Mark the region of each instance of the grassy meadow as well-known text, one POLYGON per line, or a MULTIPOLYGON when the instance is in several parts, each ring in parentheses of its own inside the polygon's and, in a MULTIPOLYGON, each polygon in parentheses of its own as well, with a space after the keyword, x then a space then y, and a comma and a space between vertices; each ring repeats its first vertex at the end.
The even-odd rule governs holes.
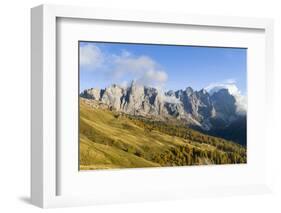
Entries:
POLYGON ((108 109, 91 106, 85 102, 80 97, 80 121, 79 125, 80 159, 80 170, 108 169, 127 168, 161 167, 176 166, 222 164, 231 164, 246 163, 246 148, 233 142, 203 134, 181 125, 141 117, 125 115, 108 109))

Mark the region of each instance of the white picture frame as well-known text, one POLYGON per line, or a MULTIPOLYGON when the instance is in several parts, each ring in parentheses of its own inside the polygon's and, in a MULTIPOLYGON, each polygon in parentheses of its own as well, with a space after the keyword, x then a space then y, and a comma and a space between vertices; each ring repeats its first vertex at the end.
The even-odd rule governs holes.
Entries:
MULTIPOLYGON (((166 26, 172 30, 172 26, 196 26, 210 28, 226 29, 231 32, 231 30, 257 30, 263 32, 264 50, 264 66, 261 71, 265 78, 258 79, 264 83, 265 87, 259 89, 264 93, 265 103, 264 108, 271 109, 273 104, 273 98, 270 92, 273 87, 273 21, 269 19, 246 18, 236 17, 223 17, 196 15, 155 13, 142 11, 129 11, 68 6, 42 5, 31 9, 31 56, 32 60, 31 65, 31 96, 32 98, 31 107, 31 199, 32 203, 43 208, 68 206, 85 205, 104 203, 129 202, 135 202, 147 200, 160 200, 204 196, 246 194, 270 192, 271 185, 270 144, 270 131, 271 111, 269 109, 263 119, 267 130, 262 133, 265 139, 262 145, 264 146, 266 151, 264 154, 265 162, 263 167, 257 171, 257 174, 263 173, 264 177, 253 184, 239 182, 233 185, 225 184, 221 184, 200 187, 198 183, 194 183, 195 187, 183 186, 181 189, 176 186, 172 186, 161 190, 152 187, 151 192, 144 192, 140 193, 131 191, 115 191, 111 193, 108 191, 103 194, 97 195, 90 195, 82 192, 78 194, 60 194, 58 189, 63 179, 60 179, 59 174, 63 170, 58 164, 59 155, 57 143, 58 137, 57 126, 58 114, 57 107, 58 109, 57 93, 60 82, 57 78, 58 22, 60 18, 72 20, 74 19, 85 20, 116 21, 120 24, 127 22, 136 23, 152 23, 156 25, 166 26), (122 196, 118 195, 122 192, 122 196)), ((188 168, 174 169, 169 169, 162 170, 148 170, 155 175, 169 174, 172 171, 183 172, 188 168)), ((139 170, 134 173, 130 173, 131 177, 148 172, 143 170, 139 170)), ((125 170, 115 176, 125 178, 129 171, 125 170)), ((201 174, 207 174, 208 170, 204 167, 201 174)), ((253 89, 258 88, 258 84, 252 84, 253 89)), ((110 172, 106 172, 107 176, 113 174, 110 172)), ((189 172, 196 172, 190 169, 189 172)))

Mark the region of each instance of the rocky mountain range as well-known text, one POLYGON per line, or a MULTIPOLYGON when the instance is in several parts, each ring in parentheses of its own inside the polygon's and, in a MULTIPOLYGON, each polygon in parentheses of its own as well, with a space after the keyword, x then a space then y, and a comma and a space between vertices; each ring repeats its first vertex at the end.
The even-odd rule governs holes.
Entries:
POLYGON ((222 88, 213 92, 209 92, 204 89, 197 91, 193 90, 190 86, 185 89, 174 91, 171 90, 166 92, 156 88, 140 85, 133 81, 130 85, 126 87, 114 84, 104 89, 98 89, 92 88, 84 90, 79 96, 82 97, 96 104, 96 106, 103 105, 120 112, 132 115, 149 117, 157 119, 174 119, 196 129, 226 138, 236 140, 232 137, 228 138, 229 135, 234 135, 237 139, 237 134, 243 134, 235 141, 244 145, 246 144, 246 111, 238 110, 238 98, 234 95, 226 88, 222 88), (240 129, 238 133, 232 134, 235 129, 233 129, 233 125, 239 126, 240 129), (231 134, 224 135, 227 130, 231 134), (241 127, 240 122, 244 125, 241 127))

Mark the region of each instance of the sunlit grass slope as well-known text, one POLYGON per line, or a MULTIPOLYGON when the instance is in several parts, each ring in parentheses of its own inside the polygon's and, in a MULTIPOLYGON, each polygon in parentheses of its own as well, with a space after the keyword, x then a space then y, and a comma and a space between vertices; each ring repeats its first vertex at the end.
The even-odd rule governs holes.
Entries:
POLYGON ((222 139, 209 136, 190 129, 183 126, 178 126, 166 122, 156 121, 141 117, 129 116, 105 109, 94 108, 89 106, 81 100, 80 105, 80 170, 122 168, 136 168, 149 167, 172 166, 215 164, 240 163, 246 163, 246 149, 239 145, 222 139))

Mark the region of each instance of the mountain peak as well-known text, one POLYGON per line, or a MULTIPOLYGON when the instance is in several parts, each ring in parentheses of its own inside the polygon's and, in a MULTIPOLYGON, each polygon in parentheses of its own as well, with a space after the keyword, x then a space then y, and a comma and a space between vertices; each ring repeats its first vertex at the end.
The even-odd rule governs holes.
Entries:
POLYGON ((205 95, 206 94, 208 94, 207 90, 203 88, 203 90, 202 88, 199 92, 205 95))
POLYGON ((194 92, 192 88, 191 87, 187 87, 185 91, 187 94, 188 95, 192 94, 194 92))
POLYGON ((188 87, 184 90, 179 90, 175 91, 171 90, 164 92, 158 88, 150 87, 139 85, 134 79, 129 87, 123 87, 113 84, 109 87, 103 90, 95 89, 90 89, 83 91, 80 95, 81 97, 101 102, 103 105, 107 105, 118 111, 121 111, 125 113, 144 116, 155 116, 161 119, 172 118, 181 120, 189 124, 197 126, 204 129, 210 129, 214 120, 219 119, 224 125, 228 125, 239 116, 241 116, 241 110, 239 107, 236 97, 230 93, 228 89, 223 87, 217 88, 209 93, 206 88, 195 92, 191 87, 188 87))

